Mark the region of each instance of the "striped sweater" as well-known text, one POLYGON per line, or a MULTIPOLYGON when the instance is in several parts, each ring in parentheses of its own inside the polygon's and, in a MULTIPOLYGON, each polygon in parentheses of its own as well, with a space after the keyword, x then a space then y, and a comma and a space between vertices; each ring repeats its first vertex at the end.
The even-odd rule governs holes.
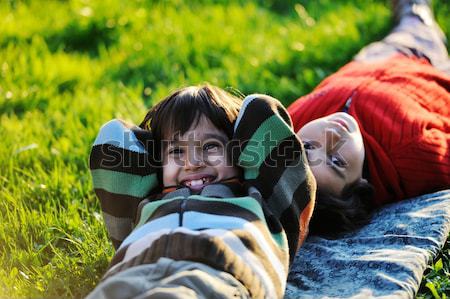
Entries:
POLYGON ((161 189, 158 180, 156 161, 152 160, 153 146, 151 133, 118 120, 112 120, 102 127, 92 149, 90 160, 90 165, 95 191, 100 200, 107 229, 117 250, 104 279, 124 270, 137 265, 156 262, 160 257, 200 262, 231 274, 246 286, 253 298, 281 298, 284 292, 290 261, 304 238, 314 202, 315 182, 308 167, 302 145, 293 131, 290 117, 279 101, 264 95, 252 95, 245 99, 235 124, 233 137, 228 148, 235 164, 243 168, 244 182, 222 182, 205 186, 200 194, 192 195, 189 188, 181 187, 170 193, 158 194, 161 189))

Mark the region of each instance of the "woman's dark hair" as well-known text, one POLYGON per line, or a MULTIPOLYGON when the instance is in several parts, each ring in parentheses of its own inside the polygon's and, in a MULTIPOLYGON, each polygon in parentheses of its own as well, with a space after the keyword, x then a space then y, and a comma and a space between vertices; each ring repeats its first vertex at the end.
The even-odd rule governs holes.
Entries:
POLYGON ((346 232, 354 230, 369 222, 370 218, 370 213, 373 208, 371 201, 374 191, 374 187, 365 180, 360 180, 355 183, 345 188, 342 193, 341 197, 334 196, 326 192, 321 191, 318 187, 316 195, 315 209, 311 218, 309 230, 311 235, 318 235, 329 238, 335 238, 346 232))

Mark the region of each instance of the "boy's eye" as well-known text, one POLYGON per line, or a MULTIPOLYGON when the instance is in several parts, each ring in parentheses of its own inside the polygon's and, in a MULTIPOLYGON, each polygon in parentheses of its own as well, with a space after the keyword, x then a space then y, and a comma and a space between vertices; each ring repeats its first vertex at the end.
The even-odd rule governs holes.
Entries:
POLYGON ((209 151, 210 150, 215 150, 219 148, 219 144, 215 142, 210 142, 203 145, 203 150, 209 151))
POLYGON ((180 148, 173 148, 169 150, 169 154, 172 155, 178 155, 183 153, 183 150, 180 148))
POLYGON ((345 161, 337 156, 332 155, 330 158, 331 163, 337 166, 343 168, 341 167, 345 167, 346 163, 345 161))

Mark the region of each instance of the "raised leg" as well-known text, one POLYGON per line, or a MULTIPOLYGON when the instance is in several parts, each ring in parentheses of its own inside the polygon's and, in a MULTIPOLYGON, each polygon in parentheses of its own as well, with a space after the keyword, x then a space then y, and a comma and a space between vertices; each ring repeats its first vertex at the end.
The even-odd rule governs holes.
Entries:
POLYGON ((377 61, 385 59, 399 53, 409 56, 423 57, 429 60, 432 65, 437 68, 450 74, 450 63, 447 50, 445 44, 446 40, 444 35, 435 20, 428 0, 393 0, 394 17, 397 23, 396 27, 382 40, 377 42, 372 43, 365 47, 353 58, 358 61, 377 61))

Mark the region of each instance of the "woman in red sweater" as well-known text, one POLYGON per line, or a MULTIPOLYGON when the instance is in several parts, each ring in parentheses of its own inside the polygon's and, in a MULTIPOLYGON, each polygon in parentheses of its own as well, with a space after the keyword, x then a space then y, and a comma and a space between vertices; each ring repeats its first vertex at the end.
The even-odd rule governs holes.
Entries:
POLYGON ((394 1, 394 13, 398 24, 386 38, 364 48, 354 60, 326 79, 311 93, 298 99, 288 109, 293 121, 295 130, 304 143, 312 171, 317 180, 318 190, 316 209, 311 225, 312 232, 331 235, 355 228, 366 221, 372 207, 450 187, 450 75, 450 66, 442 32, 434 20, 428 1, 424 0, 394 1))

